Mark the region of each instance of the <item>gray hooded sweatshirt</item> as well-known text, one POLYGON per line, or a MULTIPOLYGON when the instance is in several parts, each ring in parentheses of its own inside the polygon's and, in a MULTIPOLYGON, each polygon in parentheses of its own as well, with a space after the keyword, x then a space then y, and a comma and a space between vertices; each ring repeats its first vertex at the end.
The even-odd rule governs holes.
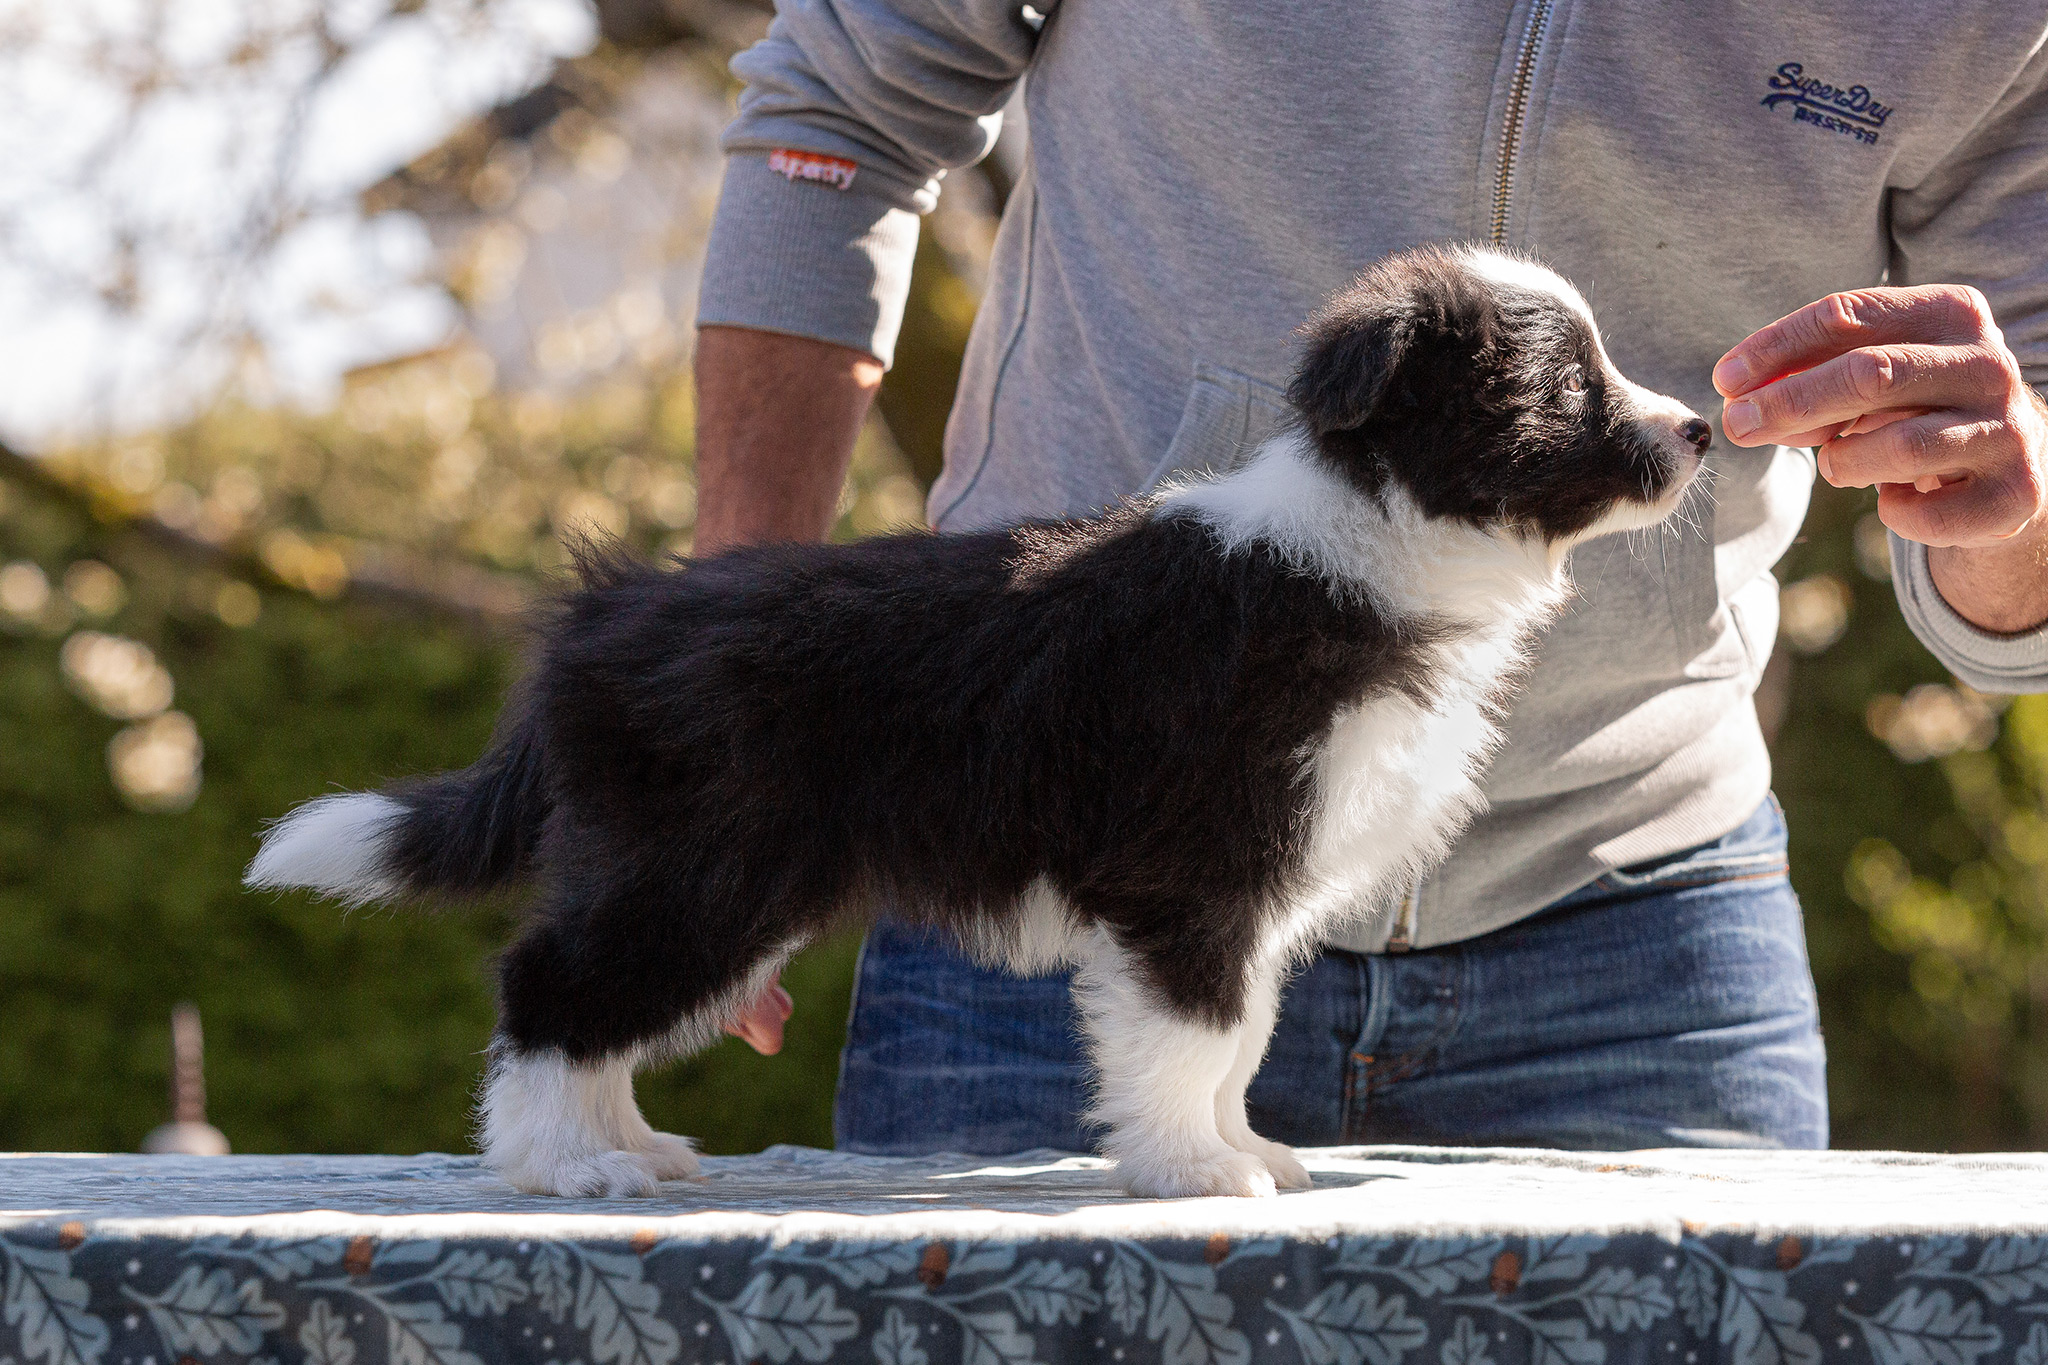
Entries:
MULTIPOLYGON (((1483 240, 1535 254, 1582 286, 1622 371, 1715 417, 1712 363, 1750 331, 1828 292, 1880 283, 1961 282, 1984 290, 2030 383, 2048 386, 2048 4, 2035 0, 1642 3, 1638 0, 1388 0, 1384 3, 1102 0, 783 0, 768 37, 733 62, 745 84, 701 294, 699 320, 815 337, 891 358, 921 213, 934 207, 943 176, 988 152, 1010 93, 1023 80, 1030 135, 1027 168, 1004 214, 929 509, 941 530, 1098 511, 1176 471, 1228 468, 1280 419, 1295 326, 1367 261, 1426 240, 1483 240)), ((1604 538, 1574 552, 1577 602, 1548 632, 1486 783, 1491 805, 1392 919, 1360 928, 1344 947, 1454 942, 1511 923, 1612 869, 1679 851, 1732 830, 1764 799, 1771 771, 1751 698, 1777 632, 1777 586, 1769 571, 1798 533, 1816 472, 1810 451, 1738 449, 1716 439, 1717 501, 1651 539, 1604 538)), ((2048 629, 1996 637, 1964 622, 1934 591, 1922 547, 1893 542, 1894 579, 1907 621, 1960 679, 1984 691, 2048 691, 2048 629)))

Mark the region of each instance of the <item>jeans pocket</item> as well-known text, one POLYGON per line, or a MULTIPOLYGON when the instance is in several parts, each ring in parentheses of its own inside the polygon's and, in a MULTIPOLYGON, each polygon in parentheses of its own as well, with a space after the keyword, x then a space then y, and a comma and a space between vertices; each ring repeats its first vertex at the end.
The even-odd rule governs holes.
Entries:
POLYGON ((1197 363, 1180 419, 1165 454, 1146 481, 1149 488, 1177 475, 1216 475, 1229 472, 1278 429, 1288 412, 1283 389, 1262 380, 1205 361, 1197 363))

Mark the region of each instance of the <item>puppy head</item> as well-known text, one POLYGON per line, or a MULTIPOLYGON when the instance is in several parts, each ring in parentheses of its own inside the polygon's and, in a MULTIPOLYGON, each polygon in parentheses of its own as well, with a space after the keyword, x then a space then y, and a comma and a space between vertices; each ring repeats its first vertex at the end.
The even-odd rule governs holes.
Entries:
POLYGON ((1426 247, 1393 255, 1370 268, 1305 325, 1306 348, 1288 394, 1315 450, 1354 485, 1377 498, 1404 489, 1424 514, 1566 542, 1656 523, 1673 509, 1711 439, 1711 428, 1681 403, 1631 383, 1609 361, 1583 297, 1563 278, 1533 262, 1483 249, 1426 247))

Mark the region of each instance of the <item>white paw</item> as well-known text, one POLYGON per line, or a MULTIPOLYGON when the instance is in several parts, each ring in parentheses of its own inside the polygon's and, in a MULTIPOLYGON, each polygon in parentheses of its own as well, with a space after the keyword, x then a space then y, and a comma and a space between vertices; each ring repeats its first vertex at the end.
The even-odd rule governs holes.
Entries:
POLYGON ((641 1197, 654 1193, 658 1179, 653 1156, 623 1151, 608 1151, 499 1169, 499 1174, 511 1184, 529 1193, 567 1197, 641 1197))
POLYGON ((694 1179, 699 1173, 699 1162, 692 1140, 686 1137, 660 1132, 651 1132, 651 1141, 641 1145, 640 1152, 650 1164, 657 1180, 694 1179))
POLYGON ((1219 1147, 1212 1151, 1166 1159, 1148 1155, 1121 1156, 1117 1166, 1118 1180, 1131 1195, 1148 1198, 1231 1197, 1271 1197, 1277 1193, 1274 1177, 1259 1157, 1227 1147, 1219 1147))
POLYGON ((1312 1188, 1312 1178, 1288 1146, 1248 1134, 1248 1140, 1234 1144, 1260 1159, 1271 1175, 1280 1190, 1304 1190, 1312 1188))
POLYGON ((1277 1188, 1284 1190, 1305 1190, 1313 1187, 1312 1178, 1298 1160, 1290 1147, 1264 1138, 1253 1132, 1240 1116, 1219 1114, 1219 1130, 1224 1141, 1237 1150, 1248 1153, 1260 1159, 1273 1177, 1277 1188))

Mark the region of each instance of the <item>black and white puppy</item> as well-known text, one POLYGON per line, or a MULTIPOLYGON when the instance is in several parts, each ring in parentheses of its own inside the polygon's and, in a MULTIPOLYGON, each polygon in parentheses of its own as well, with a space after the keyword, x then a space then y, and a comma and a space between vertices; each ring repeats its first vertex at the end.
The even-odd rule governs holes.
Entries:
POLYGON ((562 1195, 639 1194, 697 1169, 688 1140, 650 1130, 631 1094, 635 1067, 703 1047, 794 951, 838 925, 883 911, 947 927, 979 955, 1027 972, 1071 964, 1099 1085, 1094 1112, 1125 1188, 1145 1196, 1257 1195, 1310 1184, 1291 1152, 1248 1128, 1242 1096, 1265 1051, 1284 975, 1340 921, 1383 905, 1444 852, 1482 800, 1476 782, 1532 639, 1568 598, 1567 552, 1586 538, 1656 524, 1674 508, 1710 438, 1706 422, 1617 372, 1579 292, 1542 266, 1480 249, 1416 249, 1379 262, 1306 325, 1290 425, 1229 474, 1174 484, 1105 517, 971 534, 907 535, 838 547, 775 545, 662 568, 607 554, 586 563, 491 751, 467 771, 302 805, 270 829, 246 879, 254 887, 303 886, 359 903, 536 881, 539 902, 501 966, 501 1020, 481 1106, 486 1160, 519 1188, 562 1195))

